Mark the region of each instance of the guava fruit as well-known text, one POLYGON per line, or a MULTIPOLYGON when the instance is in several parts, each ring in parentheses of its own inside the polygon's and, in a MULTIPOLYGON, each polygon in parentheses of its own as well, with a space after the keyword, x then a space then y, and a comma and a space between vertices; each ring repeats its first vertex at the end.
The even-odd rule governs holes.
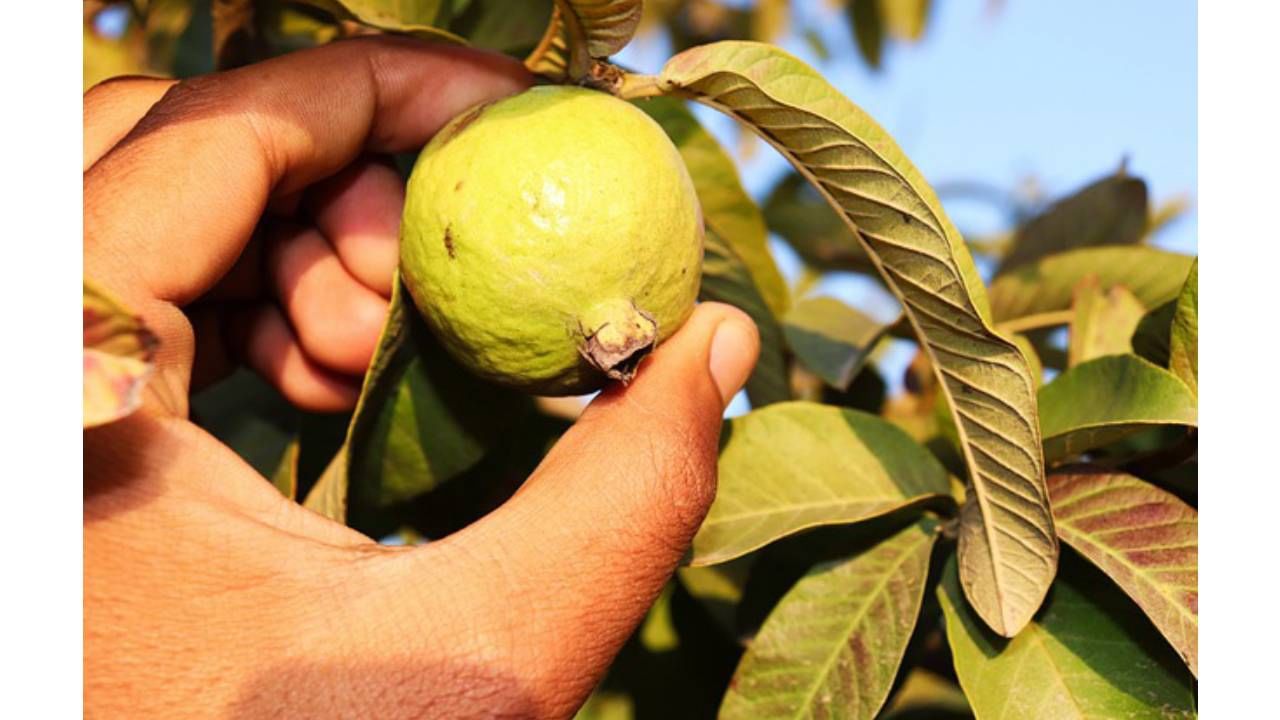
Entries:
POLYGON ((643 357, 682 325, 692 311, 700 282, 703 236, 701 213, 690 177, 676 148, 652 118, 630 104, 599 91, 566 86, 544 86, 466 111, 446 125, 421 153, 409 179, 401 232, 401 275, 417 309, 457 361, 488 380, 534 394, 570 396, 598 389, 611 379, 630 381, 643 357))

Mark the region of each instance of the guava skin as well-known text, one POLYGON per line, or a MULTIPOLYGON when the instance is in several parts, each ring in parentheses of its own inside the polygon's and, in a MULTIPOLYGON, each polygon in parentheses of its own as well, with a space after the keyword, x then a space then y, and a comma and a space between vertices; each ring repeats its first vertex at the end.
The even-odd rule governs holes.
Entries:
POLYGON ((611 378, 629 381, 641 357, 676 331, 692 313, 700 282, 703 246, 702 218, 693 185, 677 149, 654 121, 633 105, 596 90, 546 85, 463 113, 443 128, 420 155, 409 180, 401 233, 401 275, 416 307, 452 355, 465 366, 490 381, 536 395, 574 395, 599 389, 611 378))

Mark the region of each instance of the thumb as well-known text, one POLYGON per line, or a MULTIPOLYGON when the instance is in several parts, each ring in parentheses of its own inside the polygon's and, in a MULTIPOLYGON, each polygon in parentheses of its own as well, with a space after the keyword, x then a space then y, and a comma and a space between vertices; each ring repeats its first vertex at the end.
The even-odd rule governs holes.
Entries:
MULTIPOLYGON (((519 493, 496 511, 463 531, 422 549, 421 559, 439 561, 443 555, 466 559, 450 568, 475 583, 469 606, 489 618, 472 613, 463 623, 498 623, 497 638, 521 639, 501 651, 523 674, 538 673, 525 687, 556 689, 550 705, 581 702, 645 614, 679 562, 714 498, 718 438, 724 409, 748 377, 760 349, 756 325, 742 311, 717 303, 702 303, 683 327, 648 358, 629 387, 613 387, 596 398, 540 465, 519 493)), ((560 708, 544 707, 551 716, 560 708)))

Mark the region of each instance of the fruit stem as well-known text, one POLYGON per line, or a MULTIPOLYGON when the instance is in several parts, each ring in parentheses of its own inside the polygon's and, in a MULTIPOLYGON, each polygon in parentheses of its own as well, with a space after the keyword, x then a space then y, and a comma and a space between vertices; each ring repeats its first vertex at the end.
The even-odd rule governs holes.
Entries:
POLYGON ((662 96, 667 94, 658 76, 650 75, 635 74, 623 72, 620 82, 614 94, 623 99, 629 100, 662 96))

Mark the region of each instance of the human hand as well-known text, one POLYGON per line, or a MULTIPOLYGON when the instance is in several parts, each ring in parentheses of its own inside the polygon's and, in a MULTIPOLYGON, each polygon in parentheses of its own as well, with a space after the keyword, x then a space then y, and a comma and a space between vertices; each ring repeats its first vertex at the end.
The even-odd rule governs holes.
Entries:
POLYGON ((531 81, 516 62, 472 51, 380 37, 343 42, 189 82, 129 78, 97 87, 85 96, 84 272, 140 314, 162 341, 144 409, 128 419, 84 433, 85 665, 86 714, 93 716, 374 717, 567 717, 582 702, 670 576, 713 499, 720 414, 753 366, 759 342, 749 318, 728 306, 704 303, 678 333, 654 352, 629 388, 611 388, 595 400, 510 502, 454 535, 415 549, 387 548, 286 500, 230 450, 186 419, 189 390, 243 360, 304 409, 333 410, 352 406, 383 320, 394 266, 403 183, 377 156, 419 148, 449 118, 471 104, 517 92, 531 81))

